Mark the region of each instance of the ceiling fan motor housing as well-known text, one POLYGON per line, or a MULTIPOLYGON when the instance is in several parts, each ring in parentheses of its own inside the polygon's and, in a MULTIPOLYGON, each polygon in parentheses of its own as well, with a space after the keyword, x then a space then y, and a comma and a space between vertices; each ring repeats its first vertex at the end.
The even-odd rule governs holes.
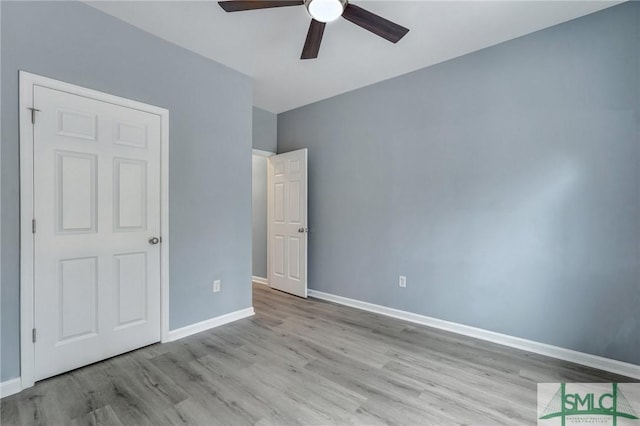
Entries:
POLYGON ((326 23, 338 19, 343 13, 348 2, 348 0, 305 0, 305 6, 310 16, 317 21, 326 23))

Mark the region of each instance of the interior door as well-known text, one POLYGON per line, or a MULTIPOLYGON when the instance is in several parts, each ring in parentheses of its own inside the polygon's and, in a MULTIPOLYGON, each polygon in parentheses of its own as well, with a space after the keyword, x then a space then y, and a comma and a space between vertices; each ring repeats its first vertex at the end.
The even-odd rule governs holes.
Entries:
POLYGON ((36 227, 34 237, 34 267, 35 381, 131 350, 160 340, 160 144, 161 120, 157 115, 35 85, 32 104, 39 110, 34 127, 34 214, 36 227))
POLYGON ((307 148, 287 153, 269 157, 268 180, 269 189, 268 194, 268 262, 269 286, 302 297, 307 298, 307 238, 308 234, 307 223, 307 148))

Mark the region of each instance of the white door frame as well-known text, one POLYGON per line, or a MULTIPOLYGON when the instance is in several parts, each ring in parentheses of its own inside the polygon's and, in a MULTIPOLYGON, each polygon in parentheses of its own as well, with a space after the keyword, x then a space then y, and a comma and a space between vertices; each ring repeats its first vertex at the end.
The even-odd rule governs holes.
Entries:
POLYGON ((252 149, 252 155, 257 155, 267 158, 277 154, 274 152, 256 149, 252 149))
MULTIPOLYGON (((20 70, 19 118, 20 124, 20 271, 20 336, 21 354, 20 358, 21 388, 25 389, 34 385, 35 354, 32 339, 32 330, 34 326, 34 235, 32 231, 32 222, 34 214, 34 169, 33 165, 34 155, 34 131, 32 123, 33 87, 40 86, 157 115, 161 121, 161 159, 160 163, 161 173, 161 231, 162 243, 160 249, 161 311, 161 342, 168 341, 169 323, 169 259, 168 192, 169 152, 169 110, 149 105, 25 72, 20 70)), ((37 121, 38 111, 34 114, 37 121)))

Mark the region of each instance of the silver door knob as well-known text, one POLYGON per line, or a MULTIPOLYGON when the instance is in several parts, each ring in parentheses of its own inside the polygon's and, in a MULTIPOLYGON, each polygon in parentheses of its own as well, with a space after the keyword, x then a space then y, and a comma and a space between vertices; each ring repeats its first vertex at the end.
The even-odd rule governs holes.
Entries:
POLYGON ((298 231, 299 233, 303 233, 307 231, 306 228, 299 228, 298 231))
POLYGON ((155 237, 150 237, 148 240, 149 244, 154 245, 158 244, 160 241, 160 239, 159 238, 154 236, 155 237))

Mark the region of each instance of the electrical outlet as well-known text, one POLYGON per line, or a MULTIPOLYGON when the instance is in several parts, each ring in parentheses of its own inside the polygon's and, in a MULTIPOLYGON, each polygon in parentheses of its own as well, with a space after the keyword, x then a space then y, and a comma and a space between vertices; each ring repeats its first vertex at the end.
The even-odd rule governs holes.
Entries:
POLYGON ((213 292, 219 292, 221 289, 221 281, 219 280, 215 280, 213 283, 213 292))
POLYGON ((399 276, 399 287, 406 288, 406 276, 401 276, 403 275, 399 276))

